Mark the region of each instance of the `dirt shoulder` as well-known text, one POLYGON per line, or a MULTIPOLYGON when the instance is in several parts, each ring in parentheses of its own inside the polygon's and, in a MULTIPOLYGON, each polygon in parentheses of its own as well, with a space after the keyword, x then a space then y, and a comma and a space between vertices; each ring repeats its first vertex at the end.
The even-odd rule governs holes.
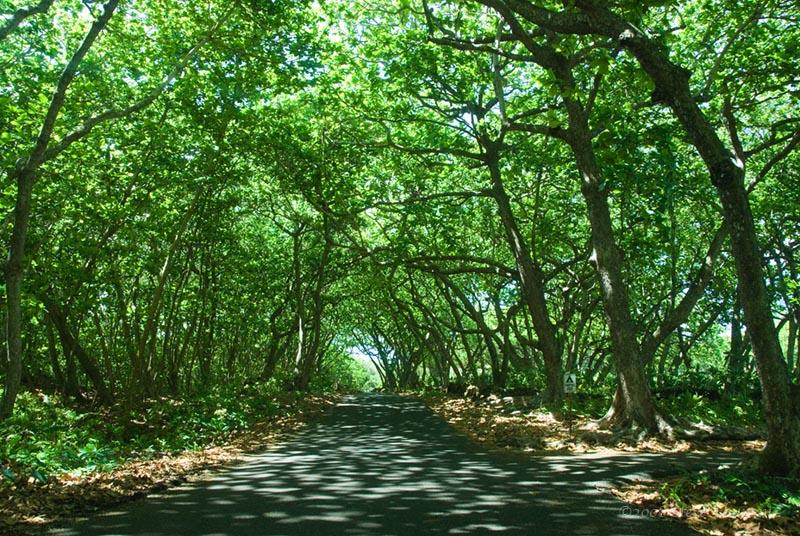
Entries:
POLYGON ((584 416, 577 416, 570 420, 556 420, 550 413, 531 406, 525 397, 492 397, 473 400, 461 397, 423 396, 423 400, 429 408, 471 439, 487 448, 524 452, 532 455, 602 453, 690 453, 723 452, 740 455, 744 461, 738 466, 669 476, 610 489, 611 493, 628 504, 629 515, 673 518, 682 520, 700 533, 714 536, 759 534, 774 535, 800 534, 800 493, 797 482, 761 478, 754 470, 755 455, 764 447, 764 440, 730 440, 642 438, 617 434, 599 428, 594 420, 584 416))
POLYGON ((475 441, 489 448, 518 450, 534 454, 607 453, 636 452, 650 453, 667 452, 726 452, 748 454, 754 454, 764 447, 764 440, 701 440, 650 438, 642 439, 633 435, 622 435, 598 427, 595 420, 584 416, 577 416, 558 421, 548 412, 533 406, 528 397, 491 397, 475 400, 459 397, 425 396, 421 399, 436 413, 475 441))

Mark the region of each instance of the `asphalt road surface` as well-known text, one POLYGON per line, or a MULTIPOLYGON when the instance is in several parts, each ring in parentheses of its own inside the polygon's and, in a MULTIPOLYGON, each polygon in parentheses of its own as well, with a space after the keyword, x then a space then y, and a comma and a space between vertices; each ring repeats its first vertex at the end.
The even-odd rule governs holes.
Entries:
POLYGON ((727 461, 724 457, 693 454, 657 455, 596 455, 536 457, 487 452, 467 439, 415 399, 391 395, 369 394, 348 397, 318 422, 282 445, 215 474, 207 479, 185 485, 53 531, 61 536, 120 535, 174 536, 179 535, 416 535, 440 534, 601 535, 678 535, 695 534, 686 525, 633 511, 599 488, 619 481, 682 468, 716 464, 727 461))

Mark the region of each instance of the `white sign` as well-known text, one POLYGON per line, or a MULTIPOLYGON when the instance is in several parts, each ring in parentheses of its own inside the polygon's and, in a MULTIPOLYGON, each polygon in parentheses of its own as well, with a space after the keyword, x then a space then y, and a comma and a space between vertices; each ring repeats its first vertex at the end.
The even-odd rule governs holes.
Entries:
POLYGON ((569 373, 564 376, 564 393, 575 393, 577 384, 576 379, 576 374, 572 373, 569 373))

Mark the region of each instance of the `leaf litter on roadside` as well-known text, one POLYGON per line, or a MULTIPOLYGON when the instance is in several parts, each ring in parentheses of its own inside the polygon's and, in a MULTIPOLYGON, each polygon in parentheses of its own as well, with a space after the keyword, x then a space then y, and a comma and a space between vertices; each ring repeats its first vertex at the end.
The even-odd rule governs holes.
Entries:
POLYGON ((0 532, 14 534, 41 533, 50 524, 61 519, 102 509, 183 483, 206 470, 239 460, 245 454, 259 451, 273 445, 289 433, 300 429, 311 419, 335 403, 336 396, 307 396, 295 401, 288 401, 285 412, 272 416, 246 429, 235 432, 223 443, 195 450, 169 454, 164 452, 152 459, 136 459, 126 462, 110 471, 68 472, 39 481, 32 477, 0 486, 0 532))
MULTIPOLYGON (((647 438, 643 441, 636 437, 620 435, 599 428, 594 420, 584 415, 560 421, 543 409, 527 407, 526 401, 515 397, 473 400, 459 397, 427 396, 423 399, 431 409, 473 440, 490 448, 515 450, 538 454, 607 452, 611 454, 623 452, 661 453, 690 452, 724 452, 753 455, 764 447, 763 440, 670 440, 663 438, 647 438)), ((781 487, 748 484, 748 478, 757 483, 759 479, 751 472, 747 478, 736 477, 737 472, 745 469, 720 468, 715 471, 668 477, 654 481, 640 482, 610 491, 621 500, 630 504, 633 512, 644 512, 648 515, 682 519, 700 533, 717 536, 761 534, 770 535, 800 534, 800 489, 790 482, 781 487)))

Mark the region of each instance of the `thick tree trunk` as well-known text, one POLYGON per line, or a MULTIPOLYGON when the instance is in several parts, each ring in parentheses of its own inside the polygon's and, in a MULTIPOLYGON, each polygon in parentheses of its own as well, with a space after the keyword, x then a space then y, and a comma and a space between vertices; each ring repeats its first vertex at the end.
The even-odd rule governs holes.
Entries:
POLYGON ((573 96, 574 83, 568 67, 564 66, 561 70, 556 69, 556 76, 561 82, 565 91, 564 102, 568 113, 569 129, 566 139, 573 151, 577 167, 581 175, 581 191, 587 205, 593 250, 592 259, 598 278, 611 339, 612 348, 619 384, 613 405, 604 419, 606 423, 621 426, 635 425, 654 433, 670 431, 670 427, 658 413, 644 370, 636 334, 636 326, 631 315, 628 291, 622 272, 622 258, 615 239, 606 190, 603 185, 601 173, 594 154, 586 114, 579 102, 573 96))
POLYGON ((742 383, 741 379, 744 369, 744 354, 745 346, 742 332, 741 317, 741 307, 738 295, 734 302, 731 320, 731 330, 729 351, 727 357, 727 369, 726 390, 729 396, 734 396, 739 393, 742 383))
POLYGON ((743 166, 722 143, 714 128, 700 110, 692 95, 689 85, 689 73, 669 61, 665 54, 644 36, 626 27, 631 36, 621 41, 634 55, 656 84, 654 99, 667 103, 683 126, 707 167, 712 182, 716 188, 730 234, 731 247, 739 283, 739 295, 762 386, 764 414, 768 430, 768 443, 762 455, 762 467, 767 473, 782 474, 797 474, 800 470, 800 400, 791 381, 774 323, 762 265, 763 259, 758 245, 754 222, 745 186, 743 166))
POLYGON ((22 329, 23 317, 21 301, 25 248, 30 212, 32 192, 35 175, 34 170, 22 169, 17 173, 17 194, 14 215, 14 224, 10 242, 9 255, 6 267, 6 302, 7 306, 6 329, 7 357, 6 377, 2 402, 0 406, 0 420, 11 416, 20 387, 22 371, 22 329))
MULTIPOLYGON (((631 314, 627 288, 622 275, 622 258, 615 241, 605 186, 594 154, 586 110, 576 96, 578 92, 572 73, 570 60, 553 49, 540 45, 531 38, 513 14, 512 10, 524 18, 547 27, 567 25, 571 28, 574 22, 565 16, 566 22, 549 16, 549 12, 524 1, 499 2, 495 0, 477 0, 501 13, 515 35, 531 53, 535 62, 551 71, 560 85, 561 95, 568 117, 568 130, 536 128, 530 131, 546 134, 563 139, 572 149, 581 178, 581 190, 587 205, 593 249, 592 260, 599 280, 602 298, 611 337, 612 348, 619 384, 618 395, 605 421, 610 424, 638 426, 655 433, 672 430, 657 412, 643 367, 634 323, 631 314)), ((529 130, 520 126, 519 130, 529 130)))
POLYGON ((652 101, 665 103, 683 126, 706 166, 712 183, 716 187, 730 235, 745 322, 751 341, 762 388, 762 400, 768 431, 768 444, 762 456, 762 467, 766 472, 778 474, 800 474, 800 397, 791 381, 779 342, 778 333, 773 321, 753 218, 744 184, 744 164, 725 147, 713 126, 703 114, 693 96, 689 83, 690 72, 670 61, 668 50, 641 30, 610 10, 604 2, 581 0, 575 4, 583 12, 581 16, 565 13, 553 13, 520 0, 512 0, 513 9, 525 19, 555 31, 582 34, 599 34, 615 40, 633 55, 655 84, 652 101))
POLYGON ((800 470, 800 399, 796 386, 792 385, 788 368, 782 354, 777 331, 773 319, 761 264, 762 260, 756 241, 756 233, 743 181, 743 173, 736 178, 731 177, 736 166, 728 166, 728 171, 721 174, 716 182, 728 224, 731 228, 731 242, 739 282, 740 296, 745 322, 755 357, 763 394, 762 399, 768 431, 768 443, 762 455, 762 466, 765 472, 776 474, 797 474, 800 470))
POLYGON ((717 190, 731 238, 731 247, 735 262, 745 323, 748 329, 762 386, 764 414, 768 429, 769 439, 762 459, 764 470, 771 473, 800 474, 800 400, 783 357, 766 290, 761 256, 745 187, 743 165, 723 144, 714 127, 703 114, 693 96, 689 83, 690 73, 670 60, 668 50, 637 27, 609 9, 607 3, 594 0, 578 0, 575 5, 582 13, 554 12, 522 0, 477 0, 501 12, 508 21, 511 10, 531 22, 552 31, 581 35, 596 34, 614 40, 633 55, 655 84, 652 100, 669 106, 686 131, 709 171, 711 181, 717 190))

